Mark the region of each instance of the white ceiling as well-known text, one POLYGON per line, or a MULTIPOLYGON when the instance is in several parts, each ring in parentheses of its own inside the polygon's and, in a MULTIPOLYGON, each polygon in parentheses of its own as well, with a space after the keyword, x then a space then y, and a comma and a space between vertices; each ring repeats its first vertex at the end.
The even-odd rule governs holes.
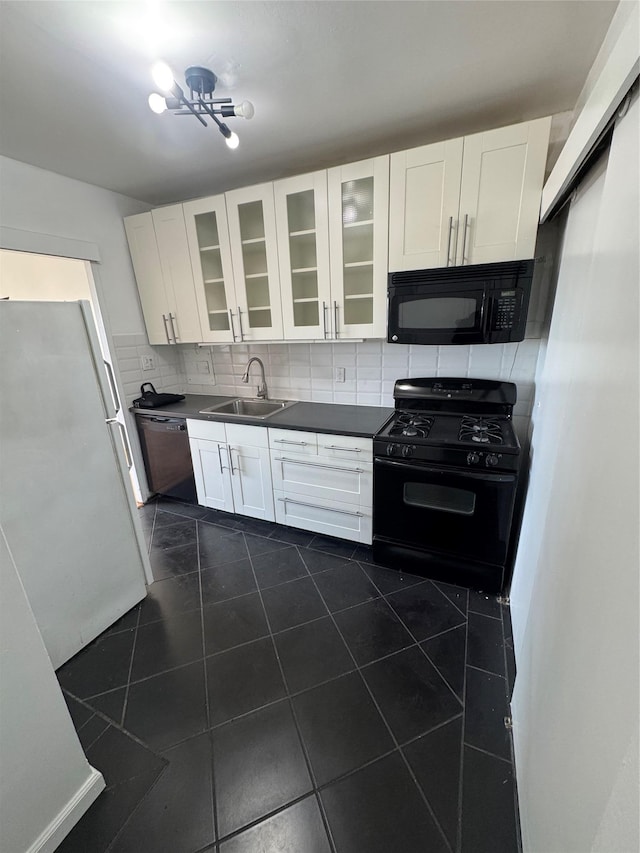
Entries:
POLYGON ((617 4, 611 0, 519 0, 462 2, 425 0, 262 2, 188 0, 160 3, 60 0, 0 1, 0 152, 7 156, 157 204, 200 196, 573 108, 617 4), (167 60, 184 88, 183 70, 194 63, 210 67, 221 79, 215 94, 253 102, 257 113, 252 121, 235 118, 227 121, 241 138, 240 148, 230 152, 216 128, 201 126, 195 118, 152 114, 146 100, 153 88, 148 67, 157 57, 167 60))

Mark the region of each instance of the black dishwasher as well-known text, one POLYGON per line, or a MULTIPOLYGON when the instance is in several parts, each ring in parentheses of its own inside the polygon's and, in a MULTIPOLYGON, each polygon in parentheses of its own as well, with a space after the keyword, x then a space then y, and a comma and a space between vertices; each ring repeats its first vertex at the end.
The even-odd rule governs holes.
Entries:
POLYGON ((136 414, 136 418, 149 488, 153 492, 191 503, 197 503, 196 490, 192 462, 185 418, 148 414, 136 414))

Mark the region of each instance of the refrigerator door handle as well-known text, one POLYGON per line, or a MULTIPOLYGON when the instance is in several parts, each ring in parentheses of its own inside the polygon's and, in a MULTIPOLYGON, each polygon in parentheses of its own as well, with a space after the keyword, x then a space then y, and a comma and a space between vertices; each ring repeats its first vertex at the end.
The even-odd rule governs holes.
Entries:
POLYGON ((103 360, 104 365, 105 365, 114 408, 117 412, 121 410, 121 405, 114 377, 112 365, 107 360, 103 360))

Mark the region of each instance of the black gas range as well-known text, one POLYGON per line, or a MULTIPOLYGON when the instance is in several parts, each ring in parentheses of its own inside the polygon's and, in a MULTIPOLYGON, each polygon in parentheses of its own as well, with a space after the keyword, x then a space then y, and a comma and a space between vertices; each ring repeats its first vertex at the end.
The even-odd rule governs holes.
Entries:
POLYGON ((374 439, 374 482, 373 555, 377 562, 423 575, 492 592, 502 591, 507 581, 507 559, 520 462, 520 446, 512 424, 512 412, 518 395, 514 383, 475 379, 415 378, 396 381, 394 389, 395 413, 374 439))

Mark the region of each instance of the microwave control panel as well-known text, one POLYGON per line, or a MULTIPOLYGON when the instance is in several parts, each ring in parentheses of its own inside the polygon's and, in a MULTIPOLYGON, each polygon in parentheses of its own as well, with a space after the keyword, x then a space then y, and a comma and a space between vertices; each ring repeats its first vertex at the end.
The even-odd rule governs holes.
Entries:
POLYGON ((519 306, 519 301, 515 290, 501 292, 499 297, 495 301, 494 314, 492 320, 492 329, 498 331, 511 329, 514 325, 514 321, 517 321, 516 313, 519 306))

